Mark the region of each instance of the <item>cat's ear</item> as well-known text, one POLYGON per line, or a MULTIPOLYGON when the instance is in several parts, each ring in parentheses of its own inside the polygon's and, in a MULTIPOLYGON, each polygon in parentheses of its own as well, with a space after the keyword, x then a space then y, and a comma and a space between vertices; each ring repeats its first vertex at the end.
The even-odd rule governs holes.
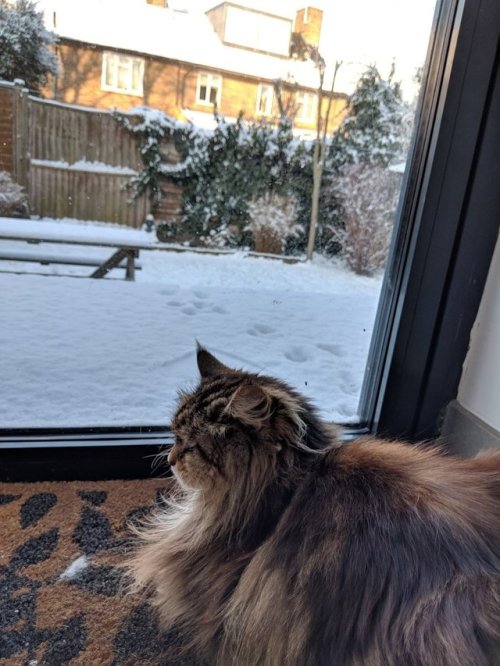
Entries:
POLYGON ((232 373, 233 371, 218 360, 198 343, 197 350, 197 365, 202 379, 215 377, 215 376, 232 373))
POLYGON ((259 386, 252 384, 246 384, 238 388, 234 393, 226 409, 228 413, 240 421, 258 429, 263 426, 269 418, 271 414, 272 399, 264 389, 259 386))

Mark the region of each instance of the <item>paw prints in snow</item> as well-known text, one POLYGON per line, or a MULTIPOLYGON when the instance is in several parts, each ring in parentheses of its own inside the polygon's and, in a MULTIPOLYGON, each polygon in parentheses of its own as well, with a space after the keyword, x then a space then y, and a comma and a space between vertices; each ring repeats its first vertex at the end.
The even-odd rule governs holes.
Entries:
POLYGON ((252 336, 268 335, 273 333, 276 331, 272 327, 262 324, 256 324, 247 330, 247 333, 252 336))
POLYGON ((341 356, 342 351, 339 345, 335 344, 325 343, 319 343, 315 345, 317 348, 330 354, 334 356, 341 356))
POLYGON ((284 353, 285 357, 289 360, 298 363, 302 363, 307 361, 311 359, 312 357, 303 346, 292 346, 284 353))

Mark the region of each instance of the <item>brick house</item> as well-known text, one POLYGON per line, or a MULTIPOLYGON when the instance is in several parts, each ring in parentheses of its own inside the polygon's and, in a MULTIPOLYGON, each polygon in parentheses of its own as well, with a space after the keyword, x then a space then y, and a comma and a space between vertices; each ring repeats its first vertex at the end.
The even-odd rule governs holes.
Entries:
MULTIPOLYGON (((242 110, 246 118, 276 120, 279 116, 279 107, 273 82, 279 79, 282 83, 281 101, 293 118, 294 131, 306 137, 314 136, 317 114, 318 69, 311 58, 303 59, 305 52, 316 54, 321 32, 322 10, 310 7, 299 10, 294 16, 274 14, 231 2, 223 2, 204 12, 172 0, 129 0, 125 3, 117 0, 41 0, 39 5, 43 10, 47 27, 60 37, 57 52, 61 72, 51 80, 45 92, 47 97, 66 102, 100 108, 125 110, 144 105, 163 110, 168 115, 207 127, 213 126, 214 103, 224 116, 235 119, 242 110)), ((338 126, 346 101, 346 94, 334 93, 328 131, 338 126)), ((326 109, 327 94, 322 103, 326 109)))

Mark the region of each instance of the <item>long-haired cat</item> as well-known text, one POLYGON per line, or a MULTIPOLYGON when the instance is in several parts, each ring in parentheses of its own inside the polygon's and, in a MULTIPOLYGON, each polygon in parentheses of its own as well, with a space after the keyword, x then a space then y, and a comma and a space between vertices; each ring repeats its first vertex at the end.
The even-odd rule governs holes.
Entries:
POLYGON ((362 438, 340 446, 306 400, 279 380, 228 368, 201 347, 197 359, 202 381, 194 392, 183 395, 172 425, 177 439, 167 458, 178 482, 173 497, 141 534, 142 543, 130 566, 137 587, 148 590, 164 626, 179 628, 188 646, 210 664, 289 666, 478 666, 500 663, 500 455, 487 453, 469 461, 443 455, 435 449, 362 438))

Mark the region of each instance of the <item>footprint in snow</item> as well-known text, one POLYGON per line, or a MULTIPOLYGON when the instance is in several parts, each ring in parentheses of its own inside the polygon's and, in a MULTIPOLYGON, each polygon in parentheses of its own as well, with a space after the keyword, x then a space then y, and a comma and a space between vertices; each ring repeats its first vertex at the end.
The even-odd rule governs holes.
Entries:
POLYGON ((172 300, 168 302, 168 305, 174 307, 180 307, 182 304, 183 303, 177 300, 172 300))
POLYGON ((220 306, 213 306, 211 310, 216 313, 223 314, 227 314, 227 310, 220 306))
POLYGON ((197 310, 193 307, 191 306, 187 306, 181 309, 181 311, 185 314, 189 315, 193 315, 196 314, 197 310))
POLYGON ((204 299, 208 298, 208 296, 205 292, 198 290, 193 290, 193 293, 196 297, 200 299, 204 299))
POLYGON ((306 351, 301 347, 295 346, 286 351, 284 355, 288 360, 300 363, 307 361, 309 357, 306 351))
POLYGON ((352 395, 356 395, 359 393, 359 389, 356 383, 351 375, 346 371, 341 371, 339 375, 341 381, 340 386, 341 390, 346 394, 352 395))
POLYGON ((196 300, 198 301, 194 301, 193 305, 198 309, 202 309, 206 307, 206 303, 204 301, 196 300))
POLYGON ((246 331, 248 334, 254 336, 262 335, 266 335, 274 332, 274 329, 266 325, 258 324, 255 325, 246 331))
POLYGON ((254 327, 258 332, 262 334, 266 334, 273 333, 274 329, 266 325, 262 324, 256 324, 254 327))
POLYGON ((335 344, 321 343, 317 343, 316 347, 335 356, 339 356, 341 354, 341 350, 339 346, 335 344))

